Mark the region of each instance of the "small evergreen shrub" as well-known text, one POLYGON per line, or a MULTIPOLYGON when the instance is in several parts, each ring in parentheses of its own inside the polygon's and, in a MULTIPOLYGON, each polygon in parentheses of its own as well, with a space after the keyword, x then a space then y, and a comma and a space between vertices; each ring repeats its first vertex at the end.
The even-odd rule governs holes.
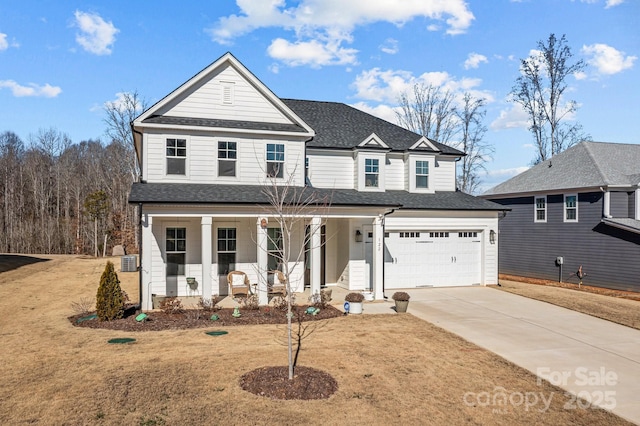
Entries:
POLYGON ((101 277, 96 299, 96 313, 100 321, 108 321, 123 318, 125 303, 122 290, 120 286, 120 282, 116 273, 112 262, 108 261, 101 277))

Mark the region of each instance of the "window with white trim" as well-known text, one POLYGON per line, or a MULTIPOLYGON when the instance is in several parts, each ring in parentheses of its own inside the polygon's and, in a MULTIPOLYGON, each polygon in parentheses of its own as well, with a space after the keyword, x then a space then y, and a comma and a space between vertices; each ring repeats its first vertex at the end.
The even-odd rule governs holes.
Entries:
POLYGON ((564 222, 578 222, 578 199, 577 195, 564 195, 564 222))
POLYGON ((379 160, 375 159, 367 158, 365 161, 365 187, 372 187, 377 188, 379 185, 379 160))
POLYGON ((415 187, 424 189, 428 188, 429 163, 426 161, 419 160, 414 164, 416 164, 415 169, 415 187))
POLYGON ((218 144, 218 177, 236 177, 237 142, 219 141, 218 144))
POLYGON ((279 267, 282 262, 282 246, 283 242, 282 239, 282 232, 280 228, 268 228, 267 230, 268 242, 267 240, 268 263, 268 270, 281 270, 279 267))
POLYGON ((284 165, 285 155, 285 144, 267 144, 266 157, 267 170, 266 171, 268 177, 277 178, 282 178, 283 176, 284 165))
POLYGON ((165 245, 167 268, 167 275, 175 276, 180 275, 185 275, 186 247, 186 228, 171 227, 166 229, 166 238, 165 245))
POLYGON ((166 158, 167 164, 166 173, 169 175, 186 175, 186 158, 187 154, 186 143, 186 139, 170 138, 166 138, 166 158))
POLYGON ((235 269, 236 257, 236 228, 218 228, 217 235, 217 253, 218 275, 226 275, 235 269))
POLYGON ((534 217, 534 222, 547 222, 547 200, 545 195, 541 197, 535 197, 534 202, 535 200, 534 217))

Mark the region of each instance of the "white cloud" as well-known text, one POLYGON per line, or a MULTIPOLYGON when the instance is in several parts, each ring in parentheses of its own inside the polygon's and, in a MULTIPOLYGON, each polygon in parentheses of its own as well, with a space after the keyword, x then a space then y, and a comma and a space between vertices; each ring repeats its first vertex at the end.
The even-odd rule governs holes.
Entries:
POLYGON ((474 69, 479 67, 480 63, 488 63, 488 60, 486 56, 473 52, 468 55, 468 57, 464 63, 464 68, 467 69, 474 68, 474 69))
MULTIPOLYGON (((119 111, 123 112, 128 110, 132 106, 127 103, 127 97, 129 102, 133 99, 133 95, 130 93, 120 92, 116 92, 116 99, 112 101, 105 102, 104 106, 109 107, 109 108, 114 107, 119 111)), ((136 98, 135 111, 142 112, 142 105, 138 99, 136 98)))
POLYGON ((396 115, 396 111, 398 108, 391 107, 387 105, 381 104, 374 107, 364 102, 359 102, 354 104, 350 104, 350 106, 370 114, 378 117, 392 123, 397 123, 396 115))
POLYGON ((289 64, 305 64, 316 66, 335 64, 354 63, 356 50, 341 47, 343 43, 351 43, 353 30, 357 27, 377 22, 389 22, 398 26, 417 18, 424 18, 446 25, 446 33, 452 35, 464 33, 475 19, 464 0, 416 0, 399 2, 395 0, 351 0, 347 2, 340 0, 300 0, 295 6, 287 7, 285 0, 236 0, 240 13, 220 18, 215 26, 207 30, 213 40, 220 44, 230 44, 234 38, 251 32, 259 28, 278 27, 295 33, 295 41, 287 41, 281 38, 274 40, 270 47, 270 52, 280 53, 289 64), (302 47, 309 47, 322 52, 321 61, 313 62, 300 51, 302 47), (326 54, 331 54, 335 57, 328 58, 326 54))
POLYGON ((58 96, 63 90, 59 87, 47 84, 41 86, 34 83, 30 83, 26 86, 21 85, 12 80, 0 80, 0 88, 6 88, 10 89, 14 97, 43 97, 52 98, 58 96))
POLYGON ((495 99, 491 93, 477 89, 483 81, 472 78, 465 78, 458 80, 446 72, 428 72, 416 77, 411 72, 402 70, 382 70, 378 68, 363 71, 357 76, 352 85, 356 92, 355 96, 361 99, 379 102, 386 102, 392 104, 397 104, 399 97, 404 93, 410 94, 417 83, 427 86, 432 85, 452 92, 461 99, 463 92, 470 92, 474 97, 484 98, 487 102, 491 102, 495 99))
POLYGON ((617 6, 623 3, 624 3, 625 0, 607 0, 605 8, 608 8, 617 6))
POLYGON ((113 45, 115 41, 115 36, 119 31, 112 23, 104 21, 103 18, 96 14, 77 11, 74 13, 76 21, 75 22, 80 31, 76 36, 77 43, 81 45, 85 51, 98 55, 107 55, 111 54, 113 45))
POLYGON ((399 49, 399 47, 398 40, 391 38, 389 38, 385 40, 384 44, 380 46, 380 50, 385 53, 390 54, 394 54, 398 53, 399 49))
POLYGON ((358 50, 340 47, 340 42, 329 41, 323 44, 321 41, 315 40, 304 42, 301 41, 292 43, 281 38, 276 38, 267 49, 268 53, 272 58, 280 60, 290 66, 295 66, 308 65, 315 68, 328 65, 356 64, 356 51, 358 50))
POLYGON ((7 38, 7 35, 3 33, 0 33, 0 51, 2 51, 8 49, 9 45, 9 44, 6 38, 7 38))
POLYGON ((501 111, 499 117, 494 120, 490 125, 491 130, 501 130, 519 128, 527 129, 529 126, 529 116, 519 104, 515 103, 509 108, 501 111))
POLYGON ((638 56, 625 56, 625 53, 605 44, 597 43, 590 45, 584 45, 581 50, 583 54, 588 57, 587 62, 595 68, 599 74, 609 75, 616 74, 623 71, 623 70, 632 68, 638 56))
POLYGON ((531 168, 527 166, 518 167, 502 169, 491 170, 487 171, 487 176, 498 178, 509 178, 517 175, 531 168))

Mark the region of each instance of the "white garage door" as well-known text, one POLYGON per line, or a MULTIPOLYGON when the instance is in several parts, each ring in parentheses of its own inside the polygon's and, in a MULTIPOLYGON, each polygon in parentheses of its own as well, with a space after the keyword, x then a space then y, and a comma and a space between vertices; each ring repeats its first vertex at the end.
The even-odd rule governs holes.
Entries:
POLYGON ((477 284, 481 283, 481 242, 480 233, 471 231, 391 231, 385 239, 385 289, 431 286, 435 287, 446 286, 457 286, 477 284))

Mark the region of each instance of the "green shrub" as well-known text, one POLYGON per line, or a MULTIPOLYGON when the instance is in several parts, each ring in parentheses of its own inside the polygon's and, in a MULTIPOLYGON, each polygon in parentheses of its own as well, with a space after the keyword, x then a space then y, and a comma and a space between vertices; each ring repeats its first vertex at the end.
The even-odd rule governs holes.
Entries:
POLYGON ((109 321, 122 318, 124 313, 124 300, 123 293, 120 286, 120 282, 116 273, 112 262, 108 261, 101 277, 96 300, 96 313, 100 321, 109 321))

